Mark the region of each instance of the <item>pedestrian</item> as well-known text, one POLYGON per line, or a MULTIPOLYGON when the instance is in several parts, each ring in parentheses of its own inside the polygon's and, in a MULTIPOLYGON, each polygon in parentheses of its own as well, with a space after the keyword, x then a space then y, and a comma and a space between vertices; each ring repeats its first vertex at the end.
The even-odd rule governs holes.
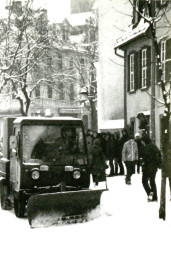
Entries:
POLYGON ((91 133, 93 133, 91 129, 88 129, 86 135, 86 140, 87 144, 88 154, 90 152, 93 144, 93 134, 91 133))
POLYGON ((104 132, 102 133, 101 134, 101 143, 103 152, 106 158, 106 152, 107 148, 106 150, 107 145, 106 138, 106 133, 104 132))
POLYGON ((138 150, 138 154, 137 167, 137 171, 138 175, 140 172, 140 168, 142 167, 141 163, 142 165, 141 161, 142 163, 142 155, 143 149, 145 145, 145 144, 141 139, 141 137, 139 133, 136 133, 135 136, 135 141, 137 144, 138 150))
POLYGON ((124 168, 122 160, 122 156, 123 142, 120 141, 120 132, 116 132, 114 133, 115 139, 115 160, 114 158, 115 164, 115 172, 119 175, 124 175, 124 168), (120 170, 118 174, 118 166, 120 170))
POLYGON ((138 149, 137 144, 134 140, 134 137, 132 136, 130 136, 128 141, 124 144, 122 152, 122 160, 125 164, 127 171, 126 177, 125 180, 126 184, 131 184, 131 177, 135 172, 135 161, 139 160, 138 159, 138 149))
POLYGON ((144 138, 145 145, 142 156, 143 163, 142 164, 142 173, 143 171, 142 179, 142 183, 148 197, 148 200, 149 202, 158 200, 157 195, 157 189, 155 180, 157 171, 158 168, 161 167, 161 163, 162 159, 160 151, 157 146, 153 144, 149 136, 147 134, 144 138))
POLYGON ((93 143, 92 149, 89 155, 89 161, 90 173, 92 173, 93 179, 93 183, 94 181, 95 185, 98 185, 99 182, 107 180, 106 179, 106 175, 105 170, 106 170, 108 166, 106 164, 105 159, 106 161, 105 156, 100 145, 100 144, 99 140, 95 140, 93 143))
POLYGON ((167 148, 166 155, 167 159, 165 159, 165 164, 163 164, 165 168, 166 178, 167 176, 169 181, 170 195, 170 202, 171 200, 171 137, 169 143, 169 144, 167 148))
POLYGON ((107 155, 108 161, 109 159, 110 172, 108 176, 109 177, 113 177, 114 175, 118 175, 116 174, 118 173, 114 172, 114 165, 115 151, 116 145, 114 136, 109 132, 107 134, 107 144, 106 149, 107 155))

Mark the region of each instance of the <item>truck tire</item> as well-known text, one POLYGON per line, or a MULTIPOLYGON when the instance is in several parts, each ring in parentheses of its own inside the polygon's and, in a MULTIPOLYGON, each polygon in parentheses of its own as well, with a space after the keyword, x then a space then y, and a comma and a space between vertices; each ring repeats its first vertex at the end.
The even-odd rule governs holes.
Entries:
POLYGON ((6 210, 10 210, 11 208, 11 203, 9 199, 8 198, 8 189, 6 185, 4 180, 2 180, 1 183, 1 209, 6 210))
POLYGON ((14 210, 16 217, 20 218, 24 217, 25 211, 25 203, 23 199, 19 197, 15 196, 14 197, 14 210))

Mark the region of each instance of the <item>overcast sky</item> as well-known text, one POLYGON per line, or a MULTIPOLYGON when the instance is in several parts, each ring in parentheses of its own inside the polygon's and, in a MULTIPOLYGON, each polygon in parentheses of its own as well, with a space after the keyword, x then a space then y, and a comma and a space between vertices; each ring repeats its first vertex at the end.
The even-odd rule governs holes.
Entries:
MULTIPOLYGON (((34 0, 34 3, 35 7, 43 7, 47 9, 48 11, 48 16, 49 20, 54 21, 56 21, 69 15, 70 11, 70 0, 34 0)), ((0 0, 0 4, 1 8, 0 9, 0 13, 2 14, 6 4, 11 0, 0 0)))

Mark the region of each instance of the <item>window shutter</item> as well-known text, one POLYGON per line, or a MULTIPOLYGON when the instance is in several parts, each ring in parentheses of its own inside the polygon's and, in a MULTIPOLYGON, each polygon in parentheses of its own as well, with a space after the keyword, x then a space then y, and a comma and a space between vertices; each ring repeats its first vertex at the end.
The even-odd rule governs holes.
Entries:
POLYGON ((135 92, 138 88, 138 52, 134 52, 134 90, 135 92))
POLYGON ((166 43, 166 83, 167 81, 168 83, 171 78, 171 38, 167 40, 166 43))
MULTIPOLYGON (((161 71, 160 73, 158 68, 159 68, 157 65, 157 82, 160 82, 161 78, 161 71)), ((160 43, 159 41, 158 46, 160 57, 160 64, 161 62, 161 42, 160 43)))
POLYGON ((127 69, 128 73, 127 71, 128 74, 128 77, 127 82, 128 80, 127 89, 128 93, 130 90, 130 55, 129 53, 127 60, 127 64, 128 62, 127 67, 128 71, 127 69))
POLYGON ((138 53, 138 66, 137 64, 138 72, 137 71, 138 78, 138 88, 141 88, 142 86, 142 52, 141 49, 138 53))
POLYGON ((147 46, 146 49, 147 47, 147 86, 148 88, 151 84, 151 46, 147 46))

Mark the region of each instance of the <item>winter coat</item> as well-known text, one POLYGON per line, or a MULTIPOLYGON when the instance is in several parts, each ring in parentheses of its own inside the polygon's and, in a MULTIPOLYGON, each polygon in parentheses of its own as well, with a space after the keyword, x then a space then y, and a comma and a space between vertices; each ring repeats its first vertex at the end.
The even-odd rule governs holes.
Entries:
POLYGON ((93 136, 91 135, 86 135, 86 139, 88 152, 90 152, 92 148, 93 142, 93 136))
POLYGON ((110 136, 107 141, 106 146, 106 151, 107 157, 108 159, 113 158, 117 157, 116 156, 116 149, 117 145, 116 140, 113 136, 110 136))
POLYGON ((123 135, 120 140, 117 141, 117 148, 116 157, 119 159, 123 158, 122 157, 122 152, 124 144, 129 140, 128 135, 123 135))
POLYGON ((157 146, 152 143, 148 143, 150 144, 145 145, 143 152, 142 158, 143 160, 143 166, 144 164, 147 168, 147 166, 151 168, 157 168, 161 167, 162 158, 161 153, 157 146))
POLYGON ((105 173, 105 170, 107 167, 105 160, 105 156, 101 148, 98 144, 97 142, 96 144, 97 140, 93 145, 92 149, 89 155, 89 162, 90 172, 95 175, 100 175, 105 173))
POLYGON ((122 161, 126 162, 127 161, 132 161, 130 162, 138 160, 138 150, 137 143, 132 139, 129 140, 124 144, 122 152, 122 161))
POLYGON ((145 145, 145 143, 140 139, 134 141, 137 143, 138 151, 138 157, 141 158, 142 156, 145 145))

